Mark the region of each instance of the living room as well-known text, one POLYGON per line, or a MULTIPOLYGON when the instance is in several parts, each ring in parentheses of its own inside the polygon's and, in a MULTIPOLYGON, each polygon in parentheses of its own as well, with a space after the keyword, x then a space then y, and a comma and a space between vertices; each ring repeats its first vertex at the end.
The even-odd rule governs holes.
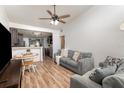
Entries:
MULTIPOLYGON (((10 63, 7 67, 5 65, 9 63, 7 63, 1 68, 0 75, 1 73, 0 80, 0 87, 8 87, 13 88, 11 87, 26 88, 124 88, 123 78, 124 72, 123 73, 124 65, 124 55, 123 51, 124 31, 123 33, 124 27, 124 6, 120 5, 74 5, 21 5, 23 6, 15 5, 0 5, 0 18, 1 28, 6 29, 6 31, 11 33, 11 44, 13 44, 11 47, 11 56, 10 60, 15 64, 19 63, 20 67, 13 68, 10 63), (16 39, 12 35, 11 29, 18 31, 19 35, 24 36, 23 39, 19 40, 20 38, 16 39), (46 50, 44 43, 44 37, 49 37, 45 40, 48 44, 46 50), (18 78, 13 79, 13 75, 18 78), (24 39, 28 37, 28 43, 26 39, 24 39), (18 41, 17 42, 13 43, 14 40, 18 41), (8 77, 5 73, 9 73, 8 77), (13 70, 13 73, 10 71, 8 70, 13 70), (57 19, 57 25, 55 24, 57 19), (17 68, 17 72, 14 70, 17 68), (19 41, 23 42, 17 43, 19 41)), ((2 58, 2 51, 1 53, 1 60, 2 58)), ((1 32, 1 38, 3 35, 1 32)), ((3 40, 3 38, 0 39, 3 40)))

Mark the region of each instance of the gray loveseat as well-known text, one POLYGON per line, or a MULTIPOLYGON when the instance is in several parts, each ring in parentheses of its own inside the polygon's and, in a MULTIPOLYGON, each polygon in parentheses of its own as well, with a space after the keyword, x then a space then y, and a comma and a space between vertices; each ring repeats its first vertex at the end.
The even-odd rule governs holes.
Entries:
POLYGON ((70 87, 73 88, 124 88, 124 60, 122 60, 115 72, 115 73, 106 77, 102 80, 102 84, 99 84, 90 79, 89 76, 92 75, 90 74, 94 72, 96 68, 92 69, 94 70, 89 71, 83 75, 81 76, 82 75, 78 75, 76 74, 71 77, 70 83, 70 87))
MULTIPOLYGON (((60 58, 60 65, 61 65, 69 69, 78 74, 82 75, 87 72, 93 69, 94 67, 94 60, 92 56, 92 53, 80 53, 79 59, 78 62, 75 62, 72 58, 75 51, 71 50, 68 50, 68 57, 64 57, 60 58)), ((60 55, 61 53, 60 49, 54 56, 54 59, 56 55, 60 55)))

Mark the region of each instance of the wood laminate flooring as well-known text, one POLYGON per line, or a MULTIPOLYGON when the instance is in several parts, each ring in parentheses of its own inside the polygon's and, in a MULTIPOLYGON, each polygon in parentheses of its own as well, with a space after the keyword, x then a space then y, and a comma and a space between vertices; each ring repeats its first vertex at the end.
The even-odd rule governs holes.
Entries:
POLYGON ((47 58, 45 58, 44 62, 36 62, 36 72, 31 71, 33 72, 31 72, 25 71, 25 73, 22 77, 21 86, 23 88, 69 88, 70 86, 70 78, 74 73, 67 69, 61 66, 55 64, 52 60, 53 59, 47 58))

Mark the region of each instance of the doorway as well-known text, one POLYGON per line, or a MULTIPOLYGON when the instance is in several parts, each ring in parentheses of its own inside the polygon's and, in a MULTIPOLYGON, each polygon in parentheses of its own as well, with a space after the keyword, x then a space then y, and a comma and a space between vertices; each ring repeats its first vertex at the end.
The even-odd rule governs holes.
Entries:
POLYGON ((64 49, 65 47, 65 36, 60 36, 61 42, 61 49, 64 49))

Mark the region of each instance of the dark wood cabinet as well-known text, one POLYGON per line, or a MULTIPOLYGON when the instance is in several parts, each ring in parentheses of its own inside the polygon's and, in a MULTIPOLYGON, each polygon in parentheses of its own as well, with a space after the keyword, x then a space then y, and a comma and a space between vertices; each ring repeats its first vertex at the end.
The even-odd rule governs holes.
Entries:
POLYGON ((11 36, 12 44, 11 42, 12 46, 15 46, 18 42, 18 34, 17 29, 11 28, 10 29, 11 36))
POLYGON ((5 82, 0 83, 0 88, 20 88, 21 86, 21 62, 17 62, 13 61, 15 62, 10 62, 8 66, 7 67, 0 76, 0 81, 4 80, 8 80, 5 82))
POLYGON ((24 47, 23 34, 19 33, 18 34, 18 41, 17 45, 20 47, 24 47))
POLYGON ((52 52, 53 54, 52 47, 48 47, 50 48, 45 48, 45 56, 47 56, 51 58, 52 58, 52 52))
POLYGON ((15 47, 23 47, 24 46, 23 35, 24 34, 19 33, 17 29, 15 28, 10 28, 11 38, 12 42, 12 46, 15 47))

